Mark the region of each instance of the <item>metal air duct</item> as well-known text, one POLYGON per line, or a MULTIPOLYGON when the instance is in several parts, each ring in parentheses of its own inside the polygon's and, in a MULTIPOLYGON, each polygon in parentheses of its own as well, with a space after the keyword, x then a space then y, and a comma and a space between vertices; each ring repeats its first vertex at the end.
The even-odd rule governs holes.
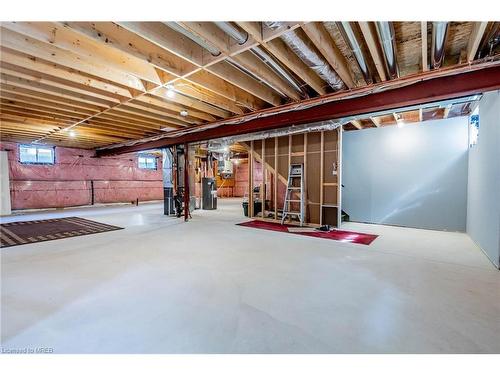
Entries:
MULTIPOLYGON (((291 75, 276 62, 264 49, 259 46, 251 48, 251 52, 253 53, 267 65, 275 72, 292 86, 298 93, 305 94, 300 86, 300 85, 292 75, 291 75)), ((217 26, 240 44, 244 44, 248 39, 248 35, 245 31, 241 31, 230 23, 228 22, 214 22, 217 26)))
MULTIPOLYGON (((337 91, 345 88, 345 84, 335 71, 330 66, 326 60, 318 53, 310 41, 304 41, 296 31, 292 30, 285 33, 280 37, 295 54, 308 66, 315 71, 317 75, 327 82, 330 87, 337 91)), ((272 29, 276 29, 282 26, 282 22, 266 22, 267 26, 272 29)))
POLYGON ((184 29, 182 26, 175 22, 164 22, 165 25, 178 32, 190 39, 201 46, 209 51, 213 56, 217 56, 221 54, 221 52, 218 48, 211 44, 207 42, 198 36, 188 30, 184 29))
POLYGON ((373 78, 367 63, 359 42, 349 22, 335 22, 344 39, 347 43, 353 53, 356 60, 365 80, 367 84, 373 83, 373 78))
POLYGON ((393 26, 391 22, 387 22, 376 22, 376 27, 379 39, 381 43, 385 58, 386 66, 388 74, 391 80, 399 77, 399 70, 396 59, 396 45, 395 34, 393 26))
POLYGON ((431 56, 432 68, 436 69, 440 68, 444 60, 445 54, 445 43, 447 35, 448 27, 448 22, 432 22, 432 47, 431 56))

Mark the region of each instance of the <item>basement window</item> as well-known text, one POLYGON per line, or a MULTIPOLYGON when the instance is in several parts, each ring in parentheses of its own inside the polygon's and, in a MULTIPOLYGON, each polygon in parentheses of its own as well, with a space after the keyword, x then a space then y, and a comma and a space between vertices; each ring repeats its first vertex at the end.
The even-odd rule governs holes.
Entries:
POLYGON ((50 147, 31 145, 19 145, 19 159, 22 164, 38 164, 53 165, 55 162, 55 151, 54 147, 50 147))
POLYGON ((157 159, 155 156, 149 155, 139 155, 138 158, 138 167, 142 169, 156 170, 157 168, 157 159))

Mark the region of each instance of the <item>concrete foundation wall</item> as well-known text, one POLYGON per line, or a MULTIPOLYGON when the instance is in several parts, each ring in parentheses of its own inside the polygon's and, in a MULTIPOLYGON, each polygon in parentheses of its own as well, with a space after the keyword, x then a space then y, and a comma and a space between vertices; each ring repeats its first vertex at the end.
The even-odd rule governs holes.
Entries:
POLYGON ((500 263, 500 91, 485 93, 481 101, 479 107, 480 122, 479 133, 477 144, 470 149, 469 154, 468 197, 467 218, 467 232, 470 236, 482 249, 493 263, 498 267, 500 263))
POLYGON ((0 149, 8 153, 8 167, 10 178, 10 188, 12 209, 26 209, 64 207, 92 204, 92 182, 94 186, 94 203, 109 203, 154 200, 163 198, 161 159, 159 157, 157 170, 147 170, 138 168, 137 159, 137 153, 106 158, 95 158, 95 151, 89 150, 55 147, 55 165, 37 165, 23 164, 19 162, 19 148, 17 143, 1 142, 0 149))

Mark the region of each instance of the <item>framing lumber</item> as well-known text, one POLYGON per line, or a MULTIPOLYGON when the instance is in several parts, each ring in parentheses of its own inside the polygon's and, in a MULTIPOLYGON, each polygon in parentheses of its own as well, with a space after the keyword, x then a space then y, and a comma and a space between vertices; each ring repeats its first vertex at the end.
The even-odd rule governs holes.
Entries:
POLYGON ((474 22, 473 28, 467 47, 467 62, 474 60, 476 54, 487 26, 489 22, 474 22))
POLYGON ((427 22, 422 20, 421 25, 421 55, 422 59, 421 63, 422 67, 422 71, 427 71, 429 70, 428 57, 428 33, 427 22))
POLYGON ((266 110, 257 118, 251 118, 236 125, 222 122, 217 128, 212 123, 210 129, 199 130, 195 133, 182 134, 178 136, 165 138, 112 148, 98 150, 99 155, 113 154, 143 150, 175 144, 186 141, 192 142, 255 132, 308 123, 378 111, 394 109, 407 106, 428 103, 462 96, 478 94, 487 91, 495 90, 500 88, 500 64, 493 64, 472 70, 468 67, 458 72, 454 69, 450 69, 447 75, 445 69, 438 72, 428 72, 426 79, 422 79, 421 75, 416 78, 407 79, 403 78, 393 80, 391 85, 381 90, 376 90, 376 85, 372 85, 369 94, 363 95, 358 92, 365 92, 364 88, 357 89, 348 94, 341 93, 329 95, 332 100, 328 100, 328 96, 320 99, 311 99, 302 103, 306 107, 298 108, 293 104, 266 110))
POLYGON ((374 27, 371 22, 358 22, 359 25, 364 38, 366 42, 381 81, 386 81, 387 77, 385 71, 385 65, 383 57, 378 45, 376 34, 374 27))

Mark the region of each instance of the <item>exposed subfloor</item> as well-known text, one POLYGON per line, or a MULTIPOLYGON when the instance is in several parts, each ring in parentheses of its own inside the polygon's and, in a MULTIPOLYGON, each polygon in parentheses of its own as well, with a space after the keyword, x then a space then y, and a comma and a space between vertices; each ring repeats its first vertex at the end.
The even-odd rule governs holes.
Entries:
POLYGON ((2 280, 2 349, 49 347, 56 353, 473 353, 500 352, 500 273, 465 234, 350 223, 343 228, 381 235, 369 246, 352 244, 242 227, 233 224, 244 220, 240 200, 219 200, 219 211, 196 211, 189 223, 163 216, 161 204, 77 209, 16 216, 16 221, 73 215, 125 227, 124 230, 1 249, 2 280))

